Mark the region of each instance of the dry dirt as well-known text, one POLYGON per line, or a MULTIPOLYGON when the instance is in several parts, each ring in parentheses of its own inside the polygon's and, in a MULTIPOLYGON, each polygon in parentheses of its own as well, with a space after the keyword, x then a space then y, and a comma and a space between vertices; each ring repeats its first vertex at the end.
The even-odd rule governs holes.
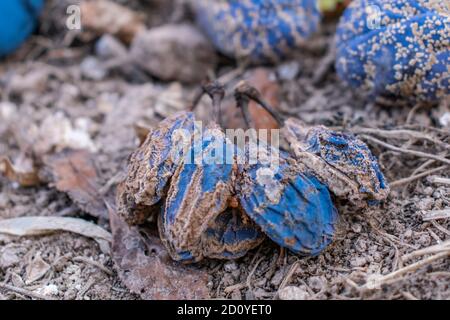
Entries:
MULTIPOLYGON (((403 257, 408 253, 442 243, 450 238, 450 219, 424 221, 423 217, 432 210, 450 210, 450 185, 433 181, 430 176, 450 177, 450 171, 445 167, 429 175, 393 187, 388 200, 377 208, 355 212, 344 203, 339 204, 340 221, 334 244, 317 257, 301 258, 289 252, 280 256, 280 248, 267 241, 258 249, 235 261, 207 261, 198 266, 209 271, 211 296, 215 298, 250 299, 270 299, 295 297, 318 299, 450 299, 450 260, 448 255, 412 268, 411 272, 394 274, 389 281, 373 288, 364 285, 378 279, 376 275, 386 275, 428 257, 424 254, 407 260, 403 257)), ((110 72, 97 80, 90 80, 81 66, 84 59, 94 53, 95 37, 86 33, 73 35, 64 28, 64 1, 50 1, 39 34, 35 36, 15 55, 0 63, 1 112, 19 112, 24 118, 14 126, 27 129, 31 123, 39 124, 50 115, 60 114, 87 133, 90 140, 88 146, 95 152, 102 185, 118 180, 129 154, 139 143, 132 125, 138 123, 150 126, 170 114, 187 106, 197 87, 159 81, 149 76, 137 77, 132 73, 110 72)), ((278 66, 268 66, 270 77, 278 80, 281 88, 280 108, 287 114, 299 117, 311 124, 323 124, 333 127, 344 127, 350 131, 356 128, 409 129, 435 136, 441 143, 408 136, 404 139, 371 132, 366 134, 400 147, 448 157, 449 127, 443 127, 438 121, 449 109, 449 100, 435 106, 417 106, 400 102, 373 102, 338 81, 332 66, 327 68, 335 22, 329 22, 307 48, 290 61, 278 66)), ((103 253, 95 241, 69 233, 59 233, 47 236, 19 238, 0 235, 0 299, 29 299, 44 296, 60 299, 139 299, 139 295, 131 294, 118 277, 110 256, 103 253), (43 272, 41 279, 33 280, 35 272, 43 272)), ((92 221, 109 230, 108 221, 91 217, 79 209, 66 194, 55 190, 51 185, 23 188, 0 176, 0 219, 27 216, 55 216, 78 217, 92 221)), ((372 141, 366 140, 378 157, 388 180, 392 182, 444 165, 421 156, 392 151, 372 141)), ((13 159, 21 153, 21 146, 6 128, 8 123, 0 123, 0 153, 13 159)), ((224 58, 215 76, 228 75, 239 67, 224 58)), ((188 19, 182 9, 165 16, 173 21, 188 19)), ((144 1, 129 1, 133 8, 142 9, 144 1)), ((149 26, 162 24, 151 16, 147 19, 149 26)), ((248 67, 236 80, 246 78, 251 71, 248 67)))

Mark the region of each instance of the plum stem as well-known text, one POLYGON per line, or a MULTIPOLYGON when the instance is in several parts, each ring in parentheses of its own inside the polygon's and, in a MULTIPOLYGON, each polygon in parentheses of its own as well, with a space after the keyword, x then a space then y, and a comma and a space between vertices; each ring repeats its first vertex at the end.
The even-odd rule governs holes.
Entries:
POLYGON ((215 81, 206 84, 202 86, 204 92, 212 99, 213 111, 213 119, 221 126, 222 126, 222 122, 221 105, 222 101, 224 98, 225 94, 225 90, 223 85, 217 81, 215 81))
MULTIPOLYGON (((244 117, 244 119, 249 118, 248 107, 248 103, 250 99, 256 102, 272 116, 281 127, 283 123, 283 121, 272 106, 264 99, 259 91, 255 88, 251 86, 245 81, 241 81, 235 88, 235 97, 238 107, 240 107, 244 117)), ((246 120, 247 124, 250 122, 246 120)))

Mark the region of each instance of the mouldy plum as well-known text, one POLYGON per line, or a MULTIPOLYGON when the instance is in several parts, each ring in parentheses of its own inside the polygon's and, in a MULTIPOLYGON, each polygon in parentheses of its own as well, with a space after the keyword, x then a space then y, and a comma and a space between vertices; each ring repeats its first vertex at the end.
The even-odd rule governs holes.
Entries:
POLYGON ((17 0, 13 1, 0 1, 0 57, 11 53, 19 47, 30 35, 33 32, 37 25, 39 15, 44 5, 44 0, 25 0, 19 1, 17 0))
POLYGON ((292 152, 296 159, 304 165, 338 197, 348 200, 357 206, 361 206, 385 199, 389 191, 387 183, 377 161, 366 144, 353 135, 333 131, 323 126, 309 127, 297 119, 288 118, 282 129, 282 133, 289 143, 292 152))
POLYGON ((253 62, 276 61, 284 57, 300 45, 312 34, 318 29, 321 17, 316 0, 279 0, 275 1, 257 0, 196 0, 192 2, 198 24, 209 37, 218 50, 228 56, 236 58, 248 58, 253 62))
MULTIPOLYGON (((157 212, 160 237, 173 259, 187 263, 197 262, 205 258, 234 259, 242 256, 260 244, 266 235, 279 245, 301 255, 317 255, 332 242, 338 215, 330 192, 353 203, 365 205, 386 198, 388 188, 377 162, 366 145, 354 136, 335 132, 322 126, 308 127, 298 120, 287 119, 281 131, 290 144, 292 155, 284 152, 251 134, 245 139, 234 142, 234 138, 227 138, 223 130, 213 121, 205 128, 196 125, 194 115, 188 112, 182 112, 166 119, 149 134, 145 142, 130 158, 127 180, 119 187, 118 202, 119 211, 129 223, 143 223, 148 215, 157 212), (177 129, 184 129, 180 135, 177 129)), ((235 98, 247 121, 248 102, 253 99, 278 118, 273 110, 254 88, 244 83, 236 88, 235 98)), ((224 95, 223 87, 216 83, 203 87, 213 100, 214 118, 219 118, 220 102, 224 95)))
POLYGON ((337 47, 336 69, 339 76, 355 88, 363 88, 372 96, 400 97, 412 100, 425 101, 435 101, 450 94, 450 6, 448 1, 424 0, 354 0, 344 13, 338 26, 336 39, 337 47))
POLYGON ((185 151, 182 147, 189 142, 194 131, 194 117, 193 113, 187 112, 179 112, 161 122, 155 129, 150 132, 142 145, 131 155, 129 160, 127 176, 124 182, 124 192, 118 194, 118 212, 129 224, 140 224, 144 222, 147 217, 160 208, 153 208, 164 197, 169 181, 177 168, 180 161, 185 151))
POLYGON ((338 218, 336 210, 327 187, 312 175, 307 172, 292 159, 285 154, 281 152, 278 165, 259 163, 242 165, 239 177, 239 189, 238 196, 242 207, 268 237, 281 246, 289 249, 296 253, 304 255, 317 255, 331 243, 334 233, 334 226, 338 218))
POLYGON ((173 259, 178 261, 189 262, 199 261, 205 257, 224 258, 235 258, 243 255, 249 250, 260 244, 263 237, 249 220, 245 223, 242 215, 230 215, 229 205, 232 200, 235 171, 233 152, 234 146, 226 140, 225 135, 219 127, 213 123, 204 132, 195 135, 190 148, 174 173, 162 213, 158 223, 161 238, 173 259), (237 231, 237 233, 230 233, 230 231, 237 231))

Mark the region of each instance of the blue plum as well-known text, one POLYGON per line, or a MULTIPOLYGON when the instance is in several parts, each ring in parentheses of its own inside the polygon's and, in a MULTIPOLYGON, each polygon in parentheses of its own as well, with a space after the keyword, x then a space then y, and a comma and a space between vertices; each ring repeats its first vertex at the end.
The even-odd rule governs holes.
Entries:
POLYGON ((279 0, 275 1, 255 0, 192 0, 198 24, 210 38, 217 49, 227 56, 238 58, 247 58, 256 63, 279 60, 290 54, 294 49, 298 47, 318 29, 321 17, 316 0, 279 0))
POLYGON ((236 167, 234 159, 234 146, 226 140, 225 135, 218 126, 212 124, 204 131, 195 134, 190 148, 174 173, 167 195, 162 213, 159 219, 159 226, 160 236, 174 261, 193 262, 199 261, 205 257, 220 258, 235 258, 243 255, 248 251, 261 243, 263 236, 252 222, 236 210, 230 214, 230 204, 233 200, 233 196, 236 167))
POLYGON ((11 53, 19 47, 30 35, 35 29, 37 25, 40 12, 41 12, 44 6, 44 0, 12 0, 7 1, 0 1, 0 57, 11 53))
POLYGON ((296 159, 305 166, 327 186, 338 197, 349 200, 355 205, 362 206, 375 203, 386 198, 389 191, 389 187, 376 159, 366 144, 353 135, 337 132, 322 126, 310 127, 297 120, 291 118, 286 121, 282 131, 289 143, 292 152, 296 159))
POLYGON ((246 164, 240 167, 238 196, 241 205, 248 216, 252 218, 255 222, 268 237, 281 246, 289 249, 296 253, 303 255, 317 255, 331 243, 334 235, 334 229, 338 216, 327 187, 311 174, 305 171, 294 159, 290 159, 287 154, 280 152, 278 163, 262 161, 246 164))
POLYGON ((183 156, 185 151, 184 146, 189 142, 194 131, 195 121, 193 113, 187 112, 179 112, 161 122, 158 126, 151 131, 142 145, 130 156, 127 175, 124 185, 125 191, 119 195, 117 200, 120 215, 126 219, 128 223, 135 224, 141 224, 151 215, 160 209, 155 207, 165 195, 170 180, 183 156))
POLYGON ((450 94, 450 7, 447 1, 423 0, 412 1, 408 0, 354 0, 344 13, 338 26, 336 39, 337 49, 336 69, 339 76, 353 87, 363 89, 372 97, 380 96, 406 99, 412 101, 437 101, 450 94))

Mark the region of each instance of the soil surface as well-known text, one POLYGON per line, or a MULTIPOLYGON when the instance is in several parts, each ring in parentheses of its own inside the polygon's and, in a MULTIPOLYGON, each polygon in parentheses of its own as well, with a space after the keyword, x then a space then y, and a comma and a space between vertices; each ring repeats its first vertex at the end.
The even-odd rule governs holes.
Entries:
MULTIPOLYGON (((387 200, 380 205, 366 210, 353 210, 347 203, 338 203, 340 219, 334 243, 318 257, 303 258, 282 250, 267 239, 262 246, 236 261, 207 260, 198 266, 208 272, 210 294, 213 298, 256 299, 300 298, 315 299, 450 299, 450 260, 448 255, 428 262, 422 261, 431 255, 404 256, 409 253, 443 243, 450 238, 450 219, 423 219, 435 210, 450 210, 450 184, 437 181, 435 177, 450 178, 450 170, 443 163, 415 154, 391 150, 369 138, 374 137, 390 145, 449 158, 449 124, 445 127, 442 119, 449 110, 449 100, 434 106, 415 105, 399 101, 374 101, 349 88, 338 79, 331 62, 336 21, 327 21, 318 35, 292 59, 277 65, 264 67, 268 78, 278 83, 280 94, 278 108, 286 115, 298 117, 310 124, 322 124, 361 133, 363 128, 376 128, 380 131, 366 130, 367 142, 377 157, 388 180, 395 183, 387 200), (384 131, 410 130, 435 137, 427 140, 420 137, 387 135, 384 131), (424 172, 423 176, 407 182, 398 181, 424 172), (428 174, 430 169, 443 167, 428 174), (409 270, 401 269, 413 265, 409 270)), ((94 48, 97 37, 87 31, 69 32, 64 26, 66 1, 50 1, 43 15, 40 30, 16 53, 0 63, 0 116, 7 117, 9 113, 19 113, 22 119, 13 125, 21 130, 27 130, 51 117, 67 118, 72 126, 88 134, 84 145, 95 154, 101 184, 113 190, 122 173, 129 155, 139 144, 134 128, 136 124, 151 126, 170 114, 188 106, 198 88, 198 84, 184 85, 177 82, 163 82, 143 72, 112 70, 94 80, 92 74, 95 66, 86 67, 86 58, 95 56, 94 48)), ((0 234, 0 299, 30 299, 42 296, 59 299, 140 299, 140 295, 132 294, 120 280, 110 254, 103 253, 96 241, 71 233, 57 233, 50 235, 19 238, 0 234), (44 273, 35 280, 37 271, 44 273)), ((108 220, 91 216, 79 209, 66 193, 58 191, 50 184, 25 188, 0 176, 0 219, 28 216, 57 216, 83 218, 110 230, 108 220)), ((172 3, 178 10, 161 9, 161 14, 156 14, 151 1, 120 1, 145 14, 148 28, 168 21, 175 22, 188 21, 191 17, 180 0, 172 3)), ((240 79, 251 79, 255 69, 219 56, 220 63, 214 76, 228 78, 235 72, 229 88, 240 79)), ((0 120, 0 154, 16 160, 24 151, 23 146, 11 132, 9 123, 0 120)), ((209 102, 202 99, 199 114, 209 102)))

